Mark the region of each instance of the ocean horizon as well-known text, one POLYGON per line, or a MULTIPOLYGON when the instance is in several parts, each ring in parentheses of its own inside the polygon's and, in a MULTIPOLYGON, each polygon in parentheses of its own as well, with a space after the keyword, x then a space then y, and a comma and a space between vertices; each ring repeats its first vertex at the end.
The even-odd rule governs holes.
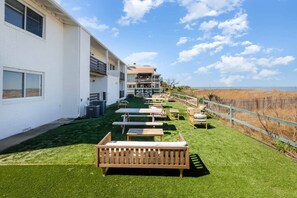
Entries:
POLYGON ((190 87, 193 89, 235 89, 252 90, 271 90, 288 91, 297 91, 297 86, 285 86, 283 87, 190 87))

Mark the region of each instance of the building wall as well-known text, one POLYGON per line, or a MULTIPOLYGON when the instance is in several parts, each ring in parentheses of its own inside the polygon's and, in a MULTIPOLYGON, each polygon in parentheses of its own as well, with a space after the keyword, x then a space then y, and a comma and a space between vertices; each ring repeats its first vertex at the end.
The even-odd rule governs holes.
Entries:
POLYGON ((89 51, 90 53, 90 35, 84 30, 80 28, 80 48, 79 46, 80 52, 80 101, 80 116, 85 116, 86 114, 86 106, 88 105, 88 101, 90 90, 90 56, 89 51))
POLYGON ((108 76, 107 79, 108 79, 107 82, 107 88, 109 91, 107 93, 107 105, 109 105, 115 103, 119 98, 119 77, 113 76, 108 76))
POLYGON ((53 14, 44 7, 41 7, 31 1, 21 1, 26 5, 40 14, 44 16, 44 39, 4 21, 4 14, 5 0, 0 1, 0 139, 22 132, 29 130, 61 118, 69 117, 74 118, 80 116, 84 116, 90 92, 99 92, 102 100, 102 92, 106 92, 107 96, 107 104, 114 104, 119 97, 119 77, 110 76, 94 77, 90 77, 90 52, 93 52, 97 58, 106 63, 106 51, 98 43, 91 47, 91 41, 90 34, 82 28, 76 25, 68 25, 61 23, 59 19, 55 18, 53 14), (41 73, 43 79, 42 86, 43 95, 41 97, 12 99, 3 99, 3 69, 26 72, 36 72, 41 73))
POLYGON ((41 38, 5 22, 4 19, 4 1, 0 1, 0 75, 0 139, 34 128, 62 117, 63 111, 63 93, 65 90, 63 86, 63 73, 64 49, 63 51, 64 28, 63 24, 59 22, 53 16, 31 3, 29 6, 45 15, 45 38, 41 38), (39 98, 2 99, 3 81, 3 68, 11 68, 23 71, 33 71, 43 73, 43 97, 39 98))
POLYGON ((63 42, 64 46, 64 57, 63 80, 63 117, 75 117, 79 116, 80 112, 80 89, 79 91, 80 85, 80 49, 79 51, 80 41, 79 39, 80 35, 80 28, 75 26, 65 25, 64 28, 64 38, 63 42))
POLYGON ((100 93, 100 100, 104 99, 103 98, 103 96, 102 92, 107 92, 107 76, 102 77, 98 77, 92 76, 90 78, 90 93, 100 93))

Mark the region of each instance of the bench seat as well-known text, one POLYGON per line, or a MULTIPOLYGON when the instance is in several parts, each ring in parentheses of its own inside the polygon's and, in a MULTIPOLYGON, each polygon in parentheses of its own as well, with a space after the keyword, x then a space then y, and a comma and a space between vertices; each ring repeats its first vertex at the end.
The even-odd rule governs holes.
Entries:
POLYGON ((96 167, 100 167, 102 170, 103 176, 105 176, 107 168, 150 168, 173 169, 180 169, 180 177, 184 176, 183 175, 183 169, 190 169, 189 156, 189 148, 186 142, 180 133, 179 136, 178 141, 174 142, 157 142, 125 141, 111 141, 111 133, 109 132, 96 146, 96 167))
POLYGON ((137 126, 163 126, 163 123, 161 122, 114 122, 111 124, 115 125, 119 125, 124 126, 122 125, 137 126))

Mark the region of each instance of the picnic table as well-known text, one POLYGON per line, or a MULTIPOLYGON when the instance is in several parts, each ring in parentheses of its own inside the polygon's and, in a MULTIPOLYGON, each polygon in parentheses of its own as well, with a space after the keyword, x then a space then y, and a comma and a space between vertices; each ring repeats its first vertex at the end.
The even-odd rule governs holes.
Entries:
MULTIPOLYGON (((158 108, 121 108, 117 110, 116 109, 115 113, 120 113, 124 114, 123 118, 123 122, 128 121, 130 113, 131 114, 140 114, 138 115, 149 114, 151 118, 152 116, 152 122, 156 121, 155 120, 155 115, 160 114, 162 113, 162 109, 158 108)), ((140 115, 139 117, 141 117, 140 115)))
POLYGON ((179 120, 179 111, 180 110, 176 109, 171 108, 169 111, 170 113, 170 117, 171 119, 175 118, 175 119, 179 120))
POLYGON ((122 133, 124 133, 126 124, 127 125, 132 126, 153 126, 153 127, 157 126, 161 126, 164 124, 160 122, 155 122, 155 116, 158 115, 162 114, 162 111, 164 110, 157 108, 121 108, 117 110, 116 109, 115 113, 120 113, 125 114, 121 117, 123 117, 123 121, 121 122, 113 122, 113 125, 121 125, 122 127, 122 133), (152 118, 152 122, 142 122, 144 121, 138 122, 129 122, 129 117, 150 117, 152 118))
POLYGON ((127 139, 128 141, 131 140, 131 137, 135 137, 139 136, 137 137, 148 136, 160 136, 162 142, 164 134, 163 129, 157 129, 153 128, 155 129, 145 128, 130 128, 127 133, 127 139))
POLYGON ((166 100, 163 98, 145 98, 145 101, 148 102, 163 102, 166 100))

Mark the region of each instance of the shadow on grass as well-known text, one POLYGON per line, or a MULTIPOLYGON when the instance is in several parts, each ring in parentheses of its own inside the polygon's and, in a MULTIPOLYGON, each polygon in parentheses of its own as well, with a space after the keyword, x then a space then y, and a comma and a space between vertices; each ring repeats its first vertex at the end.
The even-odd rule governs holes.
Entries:
POLYGON ((179 119, 180 120, 186 120, 184 116, 180 116, 179 119))
MULTIPOLYGON (((144 176, 164 176, 175 177, 179 177, 179 170, 177 169, 159 169, 139 168, 109 168, 106 175, 108 176, 111 175, 117 175, 144 176)), ((191 154, 190 157, 190 169, 186 170, 184 170, 183 175, 183 177, 199 177, 211 174, 201 159, 198 154, 191 154)))
POLYGON ((164 123, 163 126, 163 130, 177 130, 176 126, 172 124, 164 123))
POLYGON ((165 132, 164 130, 164 135, 171 135, 173 133, 169 132, 165 132))
POLYGON ((172 108, 172 106, 168 105, 163 105, 163 108, 172 108))
POLYGON ((97 118, 85 119, 87 118, 79 118, 68 124, 63 125, 55 129, 49 130, 49 131, 38 136, 11 147, 5 150, 0 152, 0 154, 5 154, 37 150, 49 148, 60 147, 79 144, 97 144, 108 132, 112 132, 113 139, 118 140, 124 140, 125 138, 118 129, 112 126, 112 122, 116 121, 121 119, 120 115, 114 113, 117 109, 117 105, 111 105, 107 110, 106 114, 97 118))
MULTIPOLYGON (((197 124, 199 123, 195 124, 194 123, 195 129, 206 129, 206 128, 205 124, 201 123, 197 124)), ((207 131, 208 130, 214 129, 217 128, 212 125, 208 123, 207 127, 207 131)))

